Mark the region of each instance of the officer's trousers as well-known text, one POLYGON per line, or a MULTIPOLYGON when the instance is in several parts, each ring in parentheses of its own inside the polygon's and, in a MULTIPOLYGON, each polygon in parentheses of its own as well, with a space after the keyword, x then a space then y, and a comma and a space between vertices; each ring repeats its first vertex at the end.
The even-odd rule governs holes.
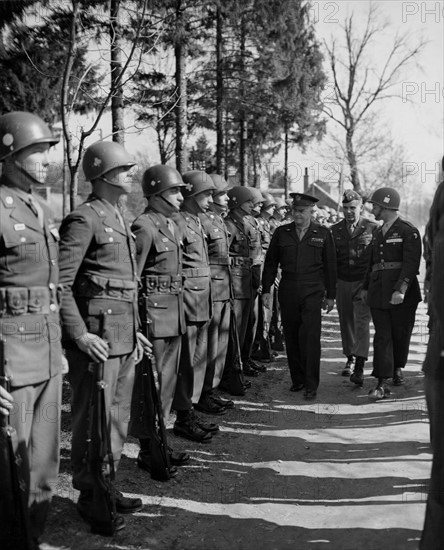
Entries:
POLYGON ((362 289, 362 281, 344 281, 338 278, 337 285, 336 301, 340 324, 341 336, 343 352, 346 357, 353 355, 367 359, 369 350, 371 313, 369 306, 362 301, 360 297, 360 293, 362 289))
MULTIPOLYGON (((212 309, 213 314, 208 329, 207 365, 202 392, 203 396, 219 385, 223 373, 228 347, 230 323, 230 305, 229 300, 213 302, 212 309)), ((193 403, 195 397, 193 395, 193 403)))
POLYGON ((372 376, 379 378, 388 378, 393 377, 394 371, 396 369, 405 367, 407 362, 411 335, 414 327, 417 304, 401 304, 389 309, 371 308, 371 313, 375 329, 373 344, 374 355, 372 376))
MULTIPOLYGON (((29 478, 26 482, 29 496, 29 510, 31 537, 35 539, 40 537, 43 531, 53 491, 56 487, 59 464, 61 401, 62 375, 59 374, 43 382, 29 386, 14 387, 11 392, 14 399, 14 405, 9 417, 9 423, 16 431, 19 444, 20 454, 28 464, 23 470, 29 470, 29 478)), ((6 471, 0 475, 8 475, 6 471)))
MULTIPOLYGON (((92 476, 88 471, 88 465, 84 462, 87 450, 88 424, 90 410, 91 380, 91 374, 88 369, 90 357, 78 349, 68 349, 66 353, 70 368, 68 379, 72 388, 71 405, 72 429, 72 442, 71 459, 73 471, 73 487, 79 490, 88 490, 93 488, 92 476)), ((117 469, 123 447, 127 434, 130 417, 132 392, 135 372, 133 354, 111 357, 106 361, 104 371, 105 393, 105 403, 108 415, 108 423, 110 427, 111 445, 115 468, 117 469)))
MULTIPOLYGON (((176 387, 182 338, 180 335, 167 338, 155 338, 150 335, 150 341, 153 346, 153 353, 160 389, 160 397, 164 422, 168 420, 170 413, 176 387)), ((131 419, 129 433, 134 437, 141 439, 149 438, 149 433, 143 411, 144 407, 143 402, 145 398, 143 394, 144 389, 142 379, 142 364, 137 364, 136 369, 135 380, 132 399, 131 410, 131 419)), ((149 400, 152 396, 147 396, 149 400)))
POLYGON ((182 337, 182 343, 178 376, 173 402, 172 408, 177 411, 186 411, 191 410, 193 403, 198 403, 203 385, 205 376, 208 340, 207 341, 209 320, 200 322, 187 322, 187 328, 186 332, 182 337))
POLYGON ((300 283, 283 279, 280 284, 278 293, 288 362, 293 385, 303 384, 307 390, 314 390, 318 388, 320 376, 321 336, 321 307, 324 290, 319 288, 319 284, 300 283))

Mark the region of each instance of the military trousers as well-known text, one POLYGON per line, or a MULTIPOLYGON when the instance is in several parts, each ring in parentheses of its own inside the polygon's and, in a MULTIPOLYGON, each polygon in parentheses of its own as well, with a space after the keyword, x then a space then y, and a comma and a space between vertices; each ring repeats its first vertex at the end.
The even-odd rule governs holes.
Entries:
POLYGON ((233 301, 233 309, 236 320, 239 342, 240 349, 242 349, 245 338, 248 320, 249 319, 251 303, 251 298, 242 299, 238 299, 234 298, 233 301))
POLYGON ((243 343, 241 343, 241 351, 242 361, 248 360, 251 356, 258 323, 259 313, 259 299, 258 290, 260 286, 261 278, 261 265, 252 265, 252 287, 250 304, 250 308, 248 313, 247 324, 245 331, 245 335, 243 343))
POLYGON ((173 402, 172 408, 177 411, 182 411, 191 410, 192 404, 198 402, 201 394, 205 377, 207 357, 208 335, 209 320, 200 322, 187 322, 187 328, 186 332, 182 337, 182 343, 178 376, 173 402))
MULTIPOLYGON (((73 471, 73 485, 76 490, 91 490, 93 486, 93 480, 85 459, 88 448, 88 426, 90 415, 90 400, 92 384, 92 375, 88 368, 90 361, 89 356, 77 348, 67 350, 66 354, 70 368, 68 379, 72 389, 71 402, 72 432, 72 441, 71 460, 73 471)), ((133 353, 125 355, 109 357, 105 364, 104 371, 105 393, 105 404, 107 412, 107 419, 110 430, 111 447, 115 469, 117 470, 127 433, 130 419, 131 401, 135 371, 133 353)))
POLYGON ((213 314, 208 329, 207 365, 204 382, 202 390, 202 395, 209 393, 213 389, 217 388, 222 377, 228 348, 230 324, 230 305, 229 300, 213 302, 212 307, 213 314))
POLYGON ((360 294, 362 289, 363 281, 345 281, 338 278, 337 285, 336 303, 339 317, 343 352, 346 357, 353 355, 367 359, 368 357, 370 338, 370 328, 371 314, 369 306, 361 300, 360 294))
MULTIPOLYGON (((38 539, 43 532, 45 523, 53 493, 56 488, 59 465, 61 400, 62 375, 59 374, 43 382, 28 386, 13 387, 11 391, 14 401, 14 405, 9 417, 9 423, 16 430, 20 455, 27 463, 24 468, 24 472, 29 472, 29 477, 25 481, 28 494, 29 514, 31 535, 33 539, 38 539)), ((0 475, 8 475, 5 471, 0 475)))
POLYGON ((320 378, 321 334, 321 308, 324 291, 318 283, 305 283, 283 279, 280 284, 278 293, 288 362, 293 385, 303 384, 307 390, 317 390, 320 378))
POLYGON ((444 380, 435 378, 426 373, 425 382, 425 389, 427 405, 430 423, 430 431, 433 456, 431 476, 427 500, 425 519, 419 550, 441 550, 444 546, 444 532, 443 528, 444 522, 444 438, 443 434, 444 416, 444 380))
POLYGON ((411 335, 414 327, 417 304, 401 304, 389 309, 371 308, 371 313, 375 329, 373 344, 374 357, 373 358, 373 369, 372 376, 379 378, 388 378, 393 377, 394 370, 400 368, 404 368, 407 362, 411 335))
MULTIPOLYGON (((153 353, 155 365, 158 375, 160 394, 160 398, 164 423, 168 420, 170 413, 176 387, 179 367, 179 363, 182 340, 182 336, 177 336, 166 338, 155 338, 150 335, 150 341, 153 346, 153 353)), ((145 398, 142 377, 142 366, 140 362, 136 367, 135 381, 134 385, 131 408, 131 419, 129 433, 134 437, 141 439, 149 438, 149 432, 144 414, 144 402, 145 398)), ((151 395, 146 397, 151 400, 151 395)))

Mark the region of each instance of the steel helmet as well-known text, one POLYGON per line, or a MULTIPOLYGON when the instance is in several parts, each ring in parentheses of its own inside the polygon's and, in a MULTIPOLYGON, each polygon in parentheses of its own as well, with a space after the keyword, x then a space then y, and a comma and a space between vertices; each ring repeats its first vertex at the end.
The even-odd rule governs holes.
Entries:
POLYGON ((398 210, 400 205, 400 196, 398 192, 393 188, 385 187, 386 188, 381 188, 374 191, 369 200, 372 203, 389 210, 398 210))
POLYGON ((253 197, 253 199, 252 199, 255 205, 262 203, 266 200, 265 199, 261 192, 258 188, 252 187, 250 189, 252 193, 253 197))
POLYGON ((235 186, 230 189, 227 193, 229 197, 229 201, 228 206, 229 209, 233 209, 239 207, 244 203, 250 200, 254 202, 254 196, 252 192, 252 188, 243 186, 235 186))
POLYGON ((85 177, 89 182, 99 178, 111 170, 121 167, 125 167, 130 168, 136 164, 134 160, 122 145, 116 142, 108 141, 98 141, 88 147, 85 152, 82 164, 85 177))
POLYGON ((215 191, 216 187, 212 179, 208 174, 203 171, 193 170, 195 171, 191 171, 185 172, 182 176, 185 186, 182 191, 184 198, 192 197, 202 192, 212 190, 210 191, 215 191))
POLYGON ((29 146, 40 143, 47 143, 51 145, 58 143, 59 139, 54 136, 46 123, 40 117, 28 112, 15 111, 0 116, 0 162, 29 146))
POLYGON ((227 193, 230 188, 231 190, 231 187, 227 182, 224 177, 218 174, 209 174, 215 186, 215 190, 214 193, 215 195, 225 193, 227 193))
POLYGON ((160 164, 149 167, 143 174, 142 187, 143 193, 146 198, 163 192, 169 189, 178 187, 183 188, 185 185, 179 172, 175 168, 165 165, 160 164))
POLYGON ((263 196, 265 200, 264 201, 262 207, 264 209, 268 208, 272 206, 276 206, 278 204, 277 203, 273 196, 269 193, 264 193, 263 196))
POLYGON ((276 197, 275 201, 276 203, 276 209, 279 209, 285 207, 286 209, 287 205, 284 199, 280 197, 276 197))

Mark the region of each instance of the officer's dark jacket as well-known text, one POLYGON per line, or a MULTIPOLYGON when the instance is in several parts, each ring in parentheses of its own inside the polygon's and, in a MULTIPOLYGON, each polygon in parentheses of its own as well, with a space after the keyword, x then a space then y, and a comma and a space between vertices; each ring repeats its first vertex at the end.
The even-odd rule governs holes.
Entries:
POLYGON ((245 218, 248 215, 238 208, 231 210, 225 219, 225 221, 229 234, 229 252, 232 259, 230 268, 233 294, 233 299, 240 300, 250 299, 252 295, 252 278, 251 267, 252 261, 250 257, 250 242, 251 236, 248 230, 245 226, 245 218))
POLYGON ((360 217, 356 225, 354 232, 350 235, 347 228, 347 224, 345 219, 331 226, 331 230, 336 250, 338 279, 351 282, 362 280, 366 273, 369 261, 373 231, 378 227, 376 223, 361 217, 360 217))
POLYGON ((132 230, 136 237, 137 263, 142 286, 141 299, 143 305, 142 314, 150 319, 149 327, 150 337, 163 338, 178 336, 186 331, 183 302, 182 279, 182 243, 179 229, 177 225, 173 235, 168 226, 166 215, 148 206, 145 211, 133 222, 132 230))
POLYGON ((337 277, 335 248, 330 230, 315 223, 311 222, 303 238, 299 241, 296 231, 295 222, 279 226, 274 232, 266 255, 262 280, 263 292, 268 293, 275 279, 279 265, 282 270, 282 280, 294 281, 295 285, 302 284, 317 285, 321 288, 325 288, 327 298, 334 299, 336 295, 336 285, 337 277))
POLYGON ((208 321, 211 317, 212 313, 211 302, 211 284, 208 251, 205 234, 198 216, 186 211, 182 211, 174 216, 174 217, 181 231, 183 243, 183 263, 184 299, 185 315, 186 321, 191 323, 208 321))
POLYGON ((62 364, 62 355, 59 317, 56 291, 58 282, 57 248, 58 232, 50 211, 44 202, 33 195, 42 208, 44 216, 44 227, 42 228, 37 217, 24 201, 26 193, 13 187, 5 176, 0 181, 0 333, 4 354, 6 374, 11 377, 13 386, 21 386, 39 383, 61 372, 62 364))
POLYGON ((78 207, 63 220, 60 230, 61 237, 59 258, 60 272, 60 281, 63 286, 63 295, 61 312, 66 346, 73 346, 75 339, 87 331, 98 335, 101 313, 106 312, 104 339, 108 342, 110 356, 124 355, 133 351, 135 344, 135 334, 138 326, 137 315, 137 270, 135 256, 135 243, 129 227, 125 221, 125 228, 120 224, 113 206, 107 201, 92 194, 88 197, 87 201, 78 207))
POLYGON ((419 232, 410 222, 397 218, 384 236, 379 228, 374 232, 371 244, 370 259, 364 281, 363 288, 368 290, 367 302, 369 306, 374 308, 389 309, 397 306, 389 303, 393 292, 398 291, 405 293, 404 304, 416 304, 422 299, 417 278, 421 257, 421 238, 419 232), (384 264, 399 264, 399 267, 390 267, 384 268, 384 264))
POLYGON ((208 251, 211 277, 211 293, 213 302, 220 301, 227 301, 230 297, 230 276, 229 267, 230 263, 229 252, 229 236, 225 223, 220 215, 214 212, 198 214, 207 238, 208 251))

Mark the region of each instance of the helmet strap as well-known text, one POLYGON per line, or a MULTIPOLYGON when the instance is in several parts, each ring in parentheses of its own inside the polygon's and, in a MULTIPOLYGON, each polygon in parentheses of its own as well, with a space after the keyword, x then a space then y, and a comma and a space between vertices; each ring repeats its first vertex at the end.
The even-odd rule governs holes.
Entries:
POLYGON ((13 159, 13 162, 15 166, 20 172, 20 173, 26 177, 33 183, 38 185, 42 185, 42 182, 36 179, 32 174, 25 170, 21 164, 15 159, 13 159))
POLYGON ((169 201, 168 201, 160 192, 158 196, 166 203, 172 208, 173 208, 174 211, 178 211, 177 207, 174 205, 169 201))

